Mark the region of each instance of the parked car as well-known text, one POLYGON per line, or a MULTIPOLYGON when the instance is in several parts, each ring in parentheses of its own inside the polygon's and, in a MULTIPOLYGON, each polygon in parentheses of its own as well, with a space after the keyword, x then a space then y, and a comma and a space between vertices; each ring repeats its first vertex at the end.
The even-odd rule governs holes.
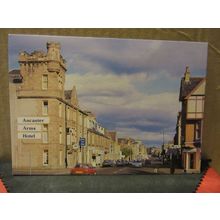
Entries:
POLYGON ((134 160, 130 160, 128 163, 129 166, 130 164, 130 166, 136 161, 134 160))
POLYGON ((141 166, 145 166, 145 160, 143 159, 136 161, 139 162, 143 165, 141 166))
POLYGON ((132 161, 130 164, 132 167, 139 168, 143 166, 141 161, 132 161))
POLYGON ((115 166, 115 162, 112 160, 104 160, 102 164, 102 167, 114 167, 115 166))
POLYGON ((150 159, 146 159, 145 162, 145 166, 150 165, 151 165, 151 160, 150 159))
POLYGON ((127 160, 123 160, 123 162, 124 166, 128 166, 129 164, 129 162, 127 160))
POLYGON ((78 164, 73 168, 71 170, 71 174, 80 174, 95 175, 96 173, 96 169, 89 164, 78 164))
POLYGON ((117 167, 124 166, 124 162, 122 160, 118 160, 117 159, 116 164, 117 167))

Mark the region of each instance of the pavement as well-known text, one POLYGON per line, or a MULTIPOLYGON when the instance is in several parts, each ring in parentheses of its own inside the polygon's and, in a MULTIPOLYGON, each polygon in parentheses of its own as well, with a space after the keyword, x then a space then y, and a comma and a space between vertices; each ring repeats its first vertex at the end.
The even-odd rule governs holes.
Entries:
MULTIPOLYGON (((0 165, 0 173, 5 184, 9 192, 16 193, 111 193, 181 193, 191 193, 195 191, 203 174, 193 174, 177 173, 173 175, 153 173, 148 173, 148 169, 136 168, 129 170, 129 172, 133 172, 128 175, 127 172, 128 172, 127 168, 119 168, 114 170, 117 175, 101 174, 102 170, 96 175, 94 176, 81 176, 61 175, 57 176, 51 175, 46 175, 16 176, 12 176, 11 166, 8 162, 0 165), (129 175, 132 174, 138 174, 143 173, 148 175, 129 175)), ((161 173, 164 170, 158 169, 161 173)))
POLYGON ((64 168, 66 169, 35 169, 29 170, 31 169, 24 170, 14 169, 13 171, 13 175, 26 175, 24 176, 31 175, 70 175, 70 169, 68 168, 64 168))
MULTIPOLYGON (((100 175, 147 175, 164 174, 170 174, 170 169, 165 167, 153 167, 149 166, 151 167, 142 167, 138 168, 132 167, 112 167, 96 168, 97 174, 100 175)), ((184 170, 182 169, 175 169, 175 173, 173 174, 184 174, 184 170)))

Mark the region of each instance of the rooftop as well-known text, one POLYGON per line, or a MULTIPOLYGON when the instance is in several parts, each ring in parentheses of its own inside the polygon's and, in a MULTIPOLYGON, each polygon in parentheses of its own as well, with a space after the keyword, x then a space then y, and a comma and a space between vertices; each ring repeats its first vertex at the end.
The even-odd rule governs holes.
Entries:
POLYGON ((70 100, 71 98, 71 96, 72 90, 66 90, 65 89, 64 94, 66 100, 70 100))
POLYGON ((23 78, 21 74, 19 69, 13 69, 15 70, 11 70, 9 73, 9 81, 15 83, 21 83, 23 78))
POLYGON ((185 82, 184 76, 181 80, 180 92, 179 99, 181 101, 188 95, 192 92, 194 88, 198 86, 200 82, 205 78, 203 77, 191 77, 188 82, 185 82))

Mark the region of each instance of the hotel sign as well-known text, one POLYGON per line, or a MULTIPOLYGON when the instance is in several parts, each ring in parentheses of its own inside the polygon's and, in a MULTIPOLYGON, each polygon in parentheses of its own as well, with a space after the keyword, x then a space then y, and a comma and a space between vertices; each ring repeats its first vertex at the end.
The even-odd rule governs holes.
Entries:
POLYGON ((18 126, 17 124, 18 135, 18 139, 41 139, 42 137, 41 130, 42 132, 42 124, 48 124, 49 122, 49 117, 18 117, 17 120, 18 126))
POLYGON ((49 122, 49 117, 18 117, 17 120, 18 124, 48 124, 49 122))
POLYGON ((24 125, 19 124, 18 127, 18 131, 23 131, 30 132, 41 131, 41 125, 28 125, 24 124, 24 125))
POLYGON ((18 139, 41 139, 41 133, 18 133, 18 139))

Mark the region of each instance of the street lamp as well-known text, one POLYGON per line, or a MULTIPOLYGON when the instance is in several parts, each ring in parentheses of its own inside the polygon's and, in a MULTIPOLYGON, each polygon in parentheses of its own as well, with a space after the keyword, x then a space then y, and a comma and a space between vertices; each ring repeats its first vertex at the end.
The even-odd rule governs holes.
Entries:
POLYGON ((162 152, 161 151, 162 157, 162 163, 164 166, 164 130, 162 131, 163 137, 163 141, 161 150, 162 152))
MULTIPOLYGON (((163 141, 161 149, 162 151, 162 164, 164 164, 164 161, 165 157, 164 159, 165 155, 165 151, 164 147, 165 143, 165 130, 163 129, 162 133, 163 137, 163 141)), ((169 133, 170 134, 172 134, 176 131, 170 131, 172 130, 168 131, 170 130, 166 130, 167 135, 169 133)))

